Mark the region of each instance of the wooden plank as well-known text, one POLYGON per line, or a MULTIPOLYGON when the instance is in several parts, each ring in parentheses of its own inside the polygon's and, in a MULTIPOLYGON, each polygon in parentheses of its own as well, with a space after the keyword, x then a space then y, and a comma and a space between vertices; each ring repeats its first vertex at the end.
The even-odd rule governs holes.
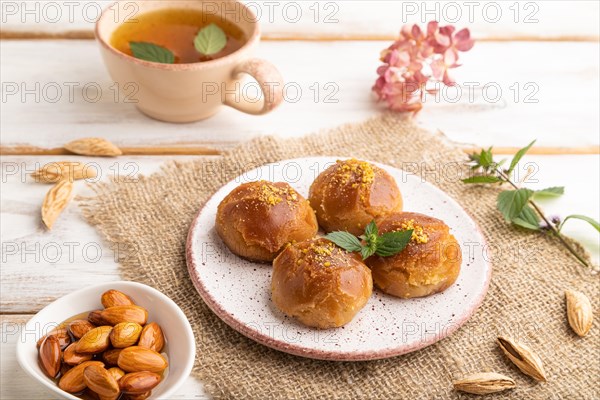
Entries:
MULTIPOLYGON (((153 155, 161 156, 164 155, 220 155, 221 151, 205 147, 200 147, 182 146, 178 147, 160 146, 147 146, 143 147, 119 147, 124 156, 133 155, 144 155, 148 156, 153 155)), ((61 147, 48 149, 35 146, 0 146, 0 155, 72 155, 74 154, 61 147)), ((585 151, 584 148, 579 151, 585 151)))
MULTIPOLYGON (((91 136, 105 137, 120 146, 135 148, 148 146, 183 147, 202 147, 223 150, 257 135, 297 136, 345 123, 358 122, 382 112, 383 106, 375 103, 370 89, 376 77, 377 55, 389 42, 264 42, 257 55, 276 64, 288 82, 286 102, 271 114, 259 117, 243 114, 226 107, 211 119, 189 124, 167 124, 147 118, 119 97, 115 103, 115 90, 104 68, 95 43, 90 41, 26 41, 1 41, 0 75, 3 85, 2 147, 26 146, 56 148, 73 139, 91 136)), ((443 89, 444 98, 429 97, 417 121, 428 129, 440 130, 455 141, 483 146, 521 146, 536 138, 540 147, 585 147, 598 145, 600 94, 590 88, 600 85, 598 62, 600 51, 595 43, 562 43, 525 42, 521 43, 480 43, 461 59, 463 66, 455 70, 455 77, 461 85, 462 98, 456 99, 456 89, 443 89), (497 97, 497 87, 503 92, 497 97)))
MULTIPOLYGON (((50 233, 42 228, 39 219, 39 207, 49 185, 23 182, 24 174, 47 162, 61 160, 65 157, 52 157, 16 156, 2 158, 2 190, 0 194, 2 213, 0 228, 2 239, 2 290, 0 294, 0 313, 34 313, 53 300, 83 286, 119 279, 118 265, 115 259, 115 252, 106 245, 96 231, 84 221, 76 204, 70 204, 50 233)), ((554 156, 534 156, 527 156, 519 169, 523 177, 528 166, 534 168, 535 172, 526 185, 535 188, 566 185, 566 194, 560 198, 544 201, 542 205, 549 215, 584 214, 599 220, 598 199, 600 195, 598 186, 589 184, 600 179, 599 169, 600 155, 554 156)), ((191 157, 133 157, 114 159, 105 159, 81 157, 76 159, 95 164, 104 180, 114 175, 116 170, 128 178, 135 171, 146 174, 157 171, 165 160, 172 159, 185 160, 191 157)), ((597 263, 600 249, 597 232, 582 222, 574 221, 565 227, 565 233, 580 241, 592 253, 597 263)), ((79 194, 86 193, 87 189, 83 182, 77 182, 75 191, 79 194)))
MULTIPOLYGON (((207 155, 218 155, 223 153, 219 150, 202 147, 187 147, 147 146, 145 147, 122 147, 123 156, 135 155, 140 156, 207 155)), ((528 154, 547 155, 581 155, 600 154, 600 146, 583 146, 581 147, 535 147, 530 150, 528 154)), ((0 146, 0 155, 72 155, 74 154, 63 148, 58 148, 48 149, 32 146, 0 146)), ((519 151, 520 147, 493 147, 494 154, 515 154, 519 151)), ((477 146, 464 146, 464 152, 467 153, 479 152, 482 148, 477 146)))
MULTIPOLYGON (((444 0, 435 2, 378 0, 342 1, 295 1, 245 0, 258 16, 265 39, 272 40, 388 40, 396 36, 401 26, 406 23, 423 23, 435 19, 443 23, 452 23, 459 27, 468 26, 476 38, 488 40, 598 40, 598 23, 597 16, 600 10, 597 2, 583 1, 557 1, 509 2, 487 1, 473 2, 444 0), (563 18, 567 9, 569 18, 563 18)), ((105 8, 113 0, 85 0, 74 3, 64 0, 23 2, 11 0, 2 0, 3 21, 2 38, 92 38, 93 25, 101 9, 105 8)), ((173 0, 174 8, 178 1, 173 0)))
MULTIPOLYGON (((0 344, 0 353, 3 355, 0 358, 0 371, 2 378, 2 383, 0 386, 0 397, 4 400, 18 400, 22 399, 33 400, 48 400, 50 393, 22 370, 18 364, 15 351, 17 343, 26 334, 23 330, 26 322, 30 319, 31 315, 25 315, 17 314, 15 315, 0 315, 0 321, 2 340, 0 344)), ((208 397, 204 392, 201 383, 194 378, 189 377, 182 386, 171 398, 176 399, 197 400, 208 399, 208 397)))

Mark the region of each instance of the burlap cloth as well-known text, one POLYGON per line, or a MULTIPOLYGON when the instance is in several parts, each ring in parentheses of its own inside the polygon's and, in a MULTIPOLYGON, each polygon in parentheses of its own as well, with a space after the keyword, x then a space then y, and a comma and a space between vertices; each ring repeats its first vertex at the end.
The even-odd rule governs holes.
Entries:
POLYGON ((127 180, 94 186, 95 196, 80 199, 86 219, 99 229, 108 241, 120 249, 135 249, 121 261, 123 278, 151 285, 172 298, 183 310, 192 324, 197 342, 196 364, 193 371, 214 398, 243 399, 434 399, 468 396, 452 390, 452 380, 473 372, 494 371, 513 376, 518 386, 514 390, 489 397, 552 399, 599 398, 600 355, 598 314, 590 335, 581 339, 571 332, 565 316, 564 289, 575 288, 587 293, 598 311, 599 278, 581 266, 552 237, 520 231, 506 224, 494 206, 498 188, 469 186, 458 181, 456 174, 444 172, 444 165, 464 162, 465 154, 442 136, 423 131, 401 117, 386 114, 361 124, 342 126, 334 130, 297 139, 258 138, 242 145, 222 157, 202 158, 191 162, 166 164, 161 172, 134 182, 127 180), (284 354, 253 342, 222 323, 207 307, 195 291, 186 269, 185 244, 189 225, 200 206, 222 185, 244 171, 277 160, 317 155, 348 156, 399 166, 408 163, 454 198, 477 220, 493 250, 493 276, 487 297, 470 321, 450 337, 417 352, 385 360, 366 362, 322 362, 284 354), (517 370, 501 353, 494 340, 499 334, 511 334, 528 344, 542 357, 548 376, 548 383, 537 383, 517 370))

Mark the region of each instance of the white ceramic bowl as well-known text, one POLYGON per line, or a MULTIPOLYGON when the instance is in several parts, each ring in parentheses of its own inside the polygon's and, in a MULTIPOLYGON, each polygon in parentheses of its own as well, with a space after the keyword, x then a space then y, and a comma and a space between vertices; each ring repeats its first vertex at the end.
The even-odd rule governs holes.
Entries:
POLYGON ((38 364, 38 351, 36 345, 37 340, 62 322, 78 314, 85 312, 103 308, 100 302, 101 294, 110 289, 118 290, 128 295, 139 305, 147 309, 149 314, 148 320, 159 324, 163 330, 167 343, 167 353, 169 364, 168 373, 163 381, 153 390, 150 399, 165 399, 172 395, 182 384, 189 375, 193 366, 195 355, 195 341, 191 327, 185 315, 177 305, 169 298, 160 292, 146 285, 134 282, 120 281, 105 283, 84 288, 58 299, 37 313, 26 325, 17 346, 17 358, 20 365, 28 374, 51 391, 66 399, 79 399, 60 389, 57 384, 45 375, 38 364))

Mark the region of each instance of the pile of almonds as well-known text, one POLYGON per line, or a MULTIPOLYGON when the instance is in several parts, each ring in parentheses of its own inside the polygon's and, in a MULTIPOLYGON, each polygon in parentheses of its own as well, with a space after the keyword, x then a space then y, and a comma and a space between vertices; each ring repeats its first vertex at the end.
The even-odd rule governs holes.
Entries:
POLYGON ((165 338, 159 325, 153 322, 147 323, 148 314, 147 310, 135 304, 129 296, 116 290, 109 290, 102 295, 101 300, 104 309, 90 312, 86 319, 77 319, 55 329, 38 341, 40 367, 50 378, 57 379, 58 385, 61 389, 72 394, 96 396, 100 400, 113 400, 117 399, 142 400, 150 396, 152 391, 161 381, 168 362, 161 353, 165 345, 165 338))

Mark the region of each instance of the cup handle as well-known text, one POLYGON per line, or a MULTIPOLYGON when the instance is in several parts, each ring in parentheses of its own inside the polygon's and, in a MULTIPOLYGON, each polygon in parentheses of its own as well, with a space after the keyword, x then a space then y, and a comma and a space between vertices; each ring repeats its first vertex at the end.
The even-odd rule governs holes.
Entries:
MULTIPOLYGON (((255 104, 247 100, 236 101, 232 101, 230 97, 226 97, 224 104, 238 110, 249 114, 258 115, 266 114, 280 105, 283 99, 283 92, 284 82, 280 73, 274 65, 265 60, 256 58, 245 60, 233 70, 233 78, 238 79, 241 74, 247 74, 256 80, 263 94, 263 104, 262 108, 258 108, 255 104)), ((234 97, 239 99, 243 99, 243 95, 239 94, 234 97)))

